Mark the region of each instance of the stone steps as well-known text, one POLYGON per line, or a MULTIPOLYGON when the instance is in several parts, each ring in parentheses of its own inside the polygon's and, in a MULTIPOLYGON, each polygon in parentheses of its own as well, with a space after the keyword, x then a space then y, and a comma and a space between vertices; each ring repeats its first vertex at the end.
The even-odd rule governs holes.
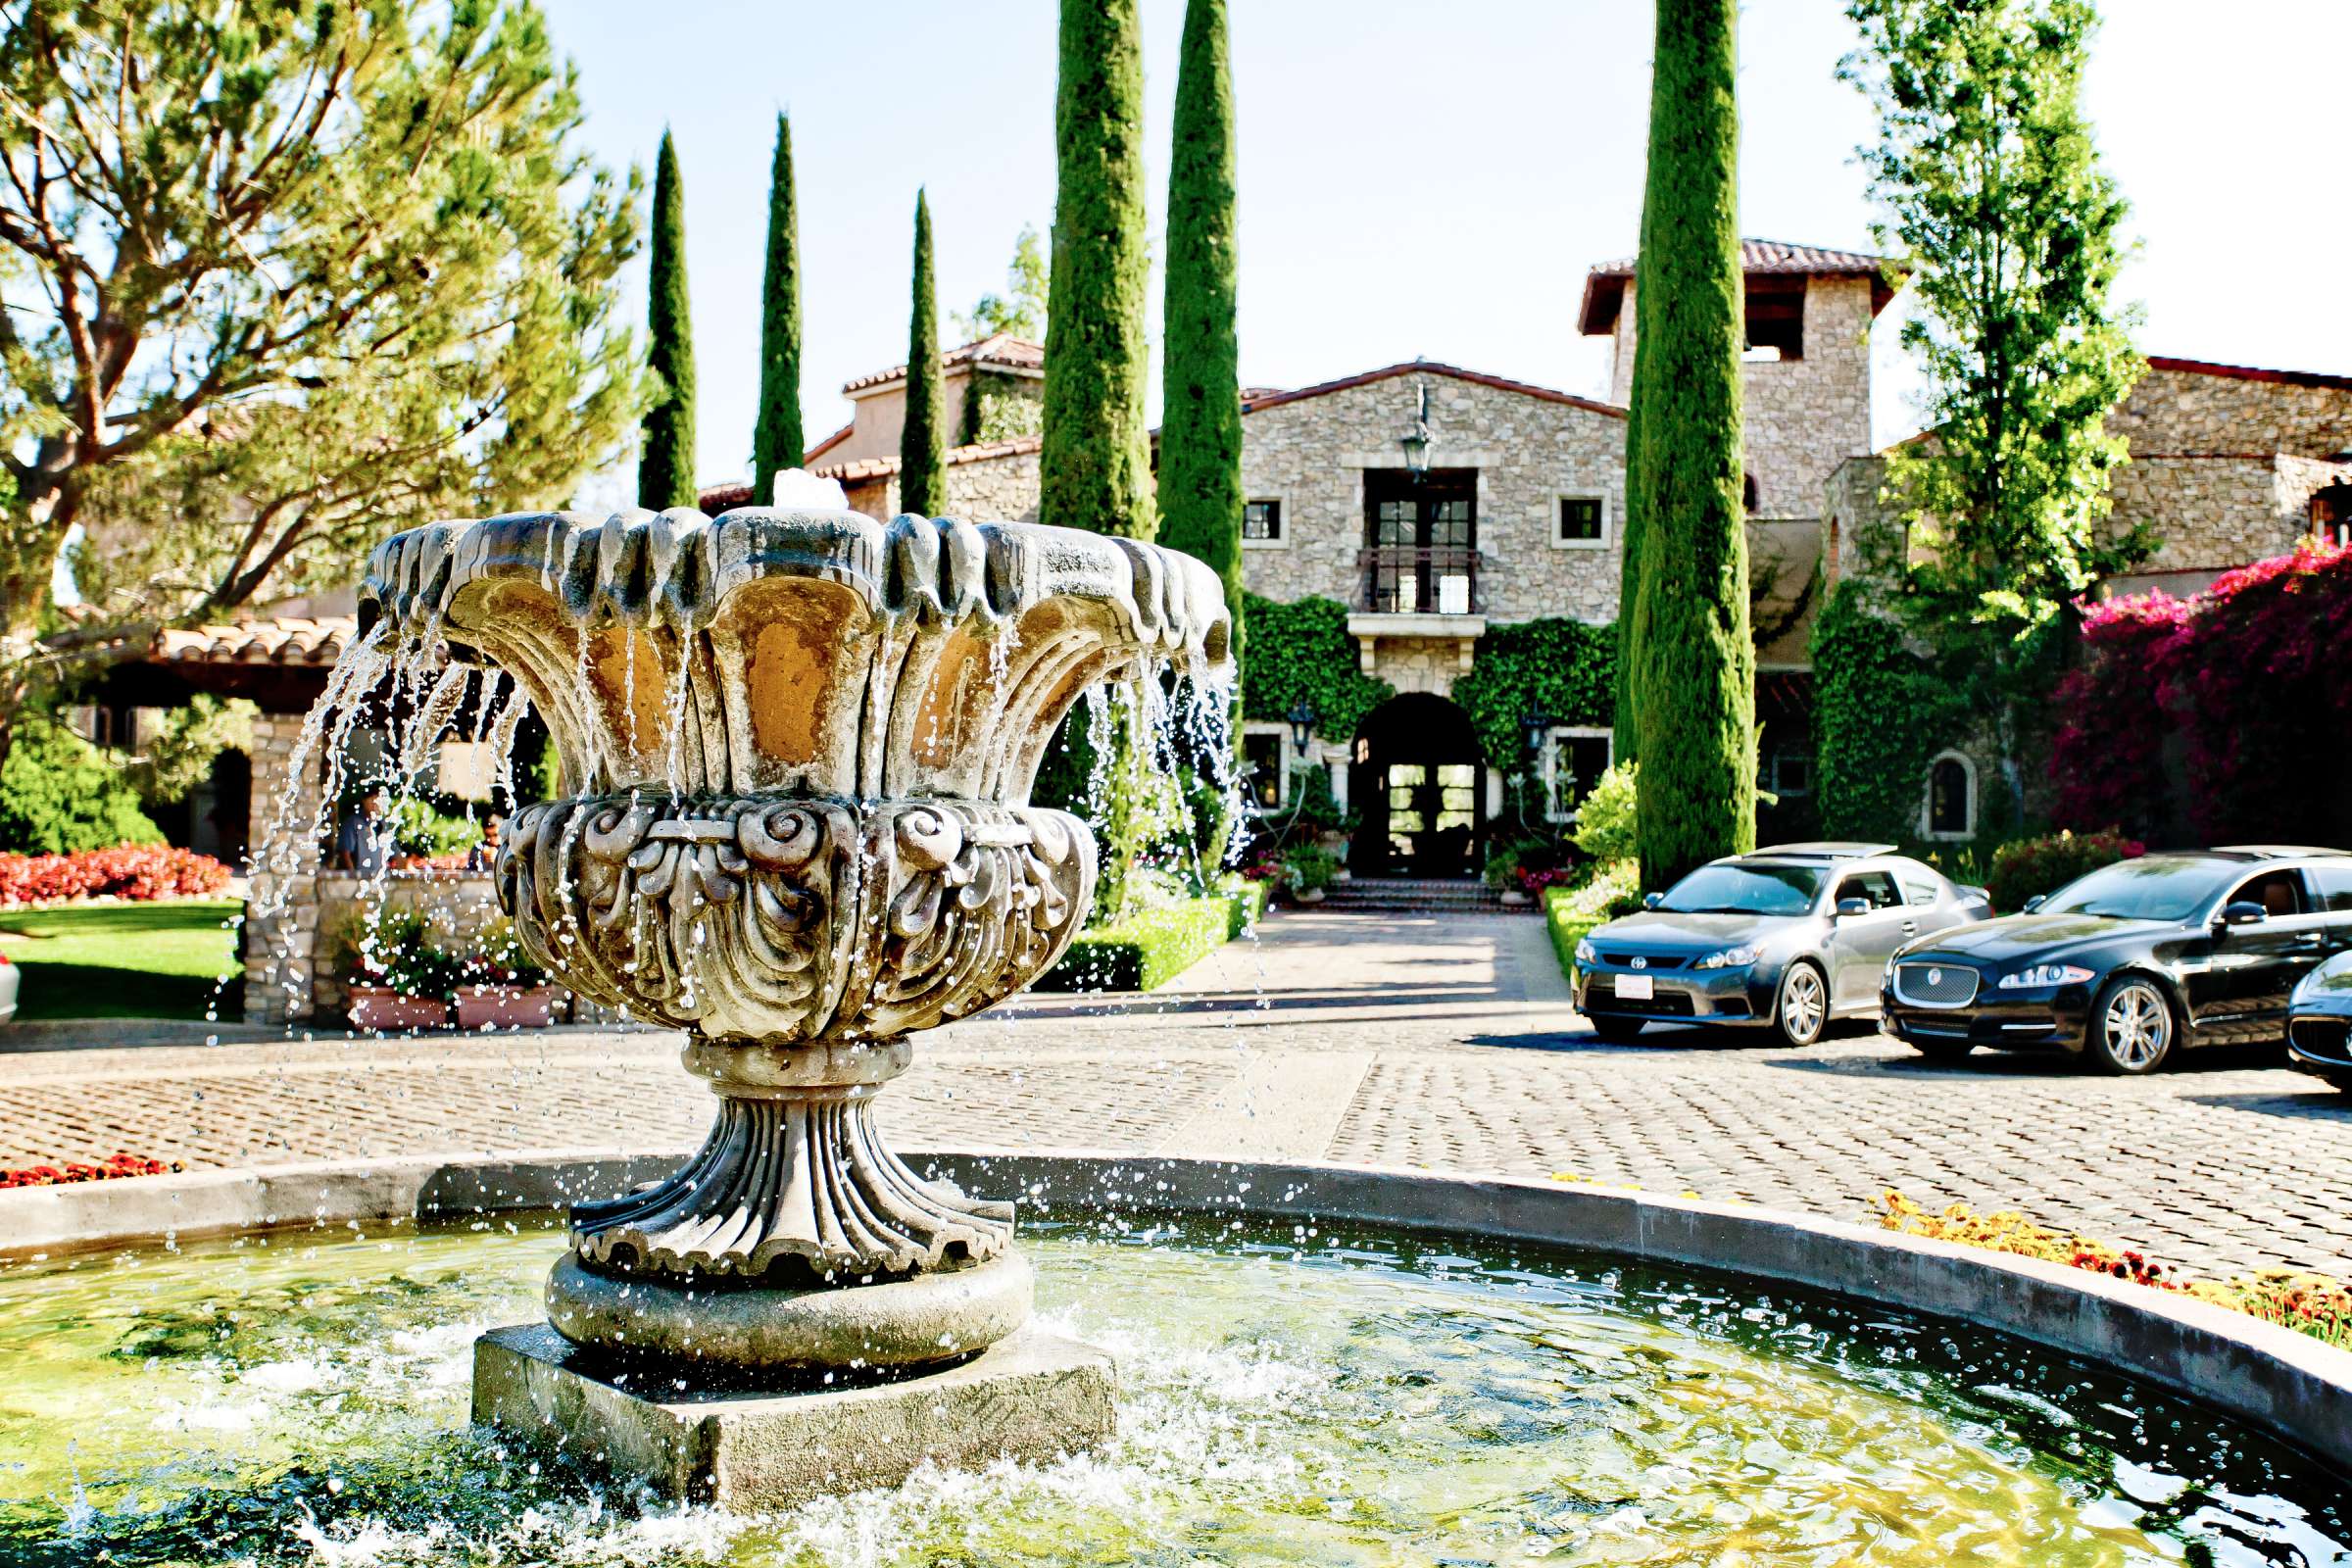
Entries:
POLYGON ((1332 884, 1318 909, 1351 912, 1405 913, 1488 913, 1522 912, 1501 904, 1499 891, 1473 880, 1358 877, 1332 884))

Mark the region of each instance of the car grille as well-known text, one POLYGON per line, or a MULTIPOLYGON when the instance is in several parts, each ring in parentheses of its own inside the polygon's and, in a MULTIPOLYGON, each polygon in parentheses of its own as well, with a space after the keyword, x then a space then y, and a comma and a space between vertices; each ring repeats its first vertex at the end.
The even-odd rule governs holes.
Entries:
POLYGON ((2298 1017, 2290 1019, 2288 1029, 2290 1041, 2299 1053, 2314 1059, 2352 1066, 2352 1045, 2347 1042, 2348 1030, 2352 1030, 2352 1021, 2336 1017, 2298 1017))
POLYGON ((1694 1008, 1691 997, 1680 992, 1661 992, 1648 999, 1622 998, 1616 995, 1613 988, 1603 998, 1596 989, 1592 1001, 1604 1004, 1612 1010, 1622 1013, 1634 1013, 1664 1016, 1693 1016, 1694 1008))
POLYGON ((1631 967, 1639 956, 1642 961, 1642 967, 1651 970, 1668 970, 1682 967, 1686 960, 1685 956, 1669 955, 1636 955, 1629 953, 1617 953, 1603 952, 1600 956, 1604 962, 1615 967, 1631 967))
POLYGON ((1894 994, 1899 1001, 1915 1006, 1951 1008, 1964 1006, 1973 1001, 1979 988, 1980 976, 1974 968, 1956 963, 1905 962, 1895 968, 1894 994))

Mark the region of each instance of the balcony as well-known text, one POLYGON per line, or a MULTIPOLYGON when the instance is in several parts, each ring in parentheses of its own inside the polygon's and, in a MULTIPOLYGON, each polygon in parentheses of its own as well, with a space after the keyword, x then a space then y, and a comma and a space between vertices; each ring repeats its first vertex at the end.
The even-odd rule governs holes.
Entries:
POLYGON ((1462 546, 1431 547, 1390 546, 1367 548, 1359 553, 1360 612, 1378 615, 1477 615, 1483 609, 1478 583, 1479 554, 1475 548, 1462 546))
POLYGON ((1428 547, 1391 546, 1364 549, 1360 554, 1358 603, 1348 615, 1348 630, 1356 639, 1361 666, 1367 673, 1377 673, 1378 646, 1383 639, 1424 643, 1434 639, 1451 640, 1459 671, 1468 671, 1476 641, 1486 629, 1478 578, 1480 560, 1477 549, 1465 546, 1428 547))

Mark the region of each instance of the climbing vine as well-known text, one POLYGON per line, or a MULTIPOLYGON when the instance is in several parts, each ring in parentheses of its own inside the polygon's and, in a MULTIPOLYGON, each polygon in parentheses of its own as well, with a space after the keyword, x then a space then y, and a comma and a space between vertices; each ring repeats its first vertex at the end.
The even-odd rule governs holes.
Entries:
POLYGON ((1613 722, 1618 638, 1614 624, 1595 625, 1566 617, 1546 617, 1490 629, 1477 646, 1471 670, 1454 682, 1451 697, 1467 711, 1490 765, 1508 773, 1525 765, 1525 717, 1543 711, 1554 724, 1603 727, 1613 722))
POLYGON ((1361 673, 1354 640, 1348 634, 1348 609, 1336 600, 1314 596, 1286 604, 1246 594, 1244 620, 1250 634, 1242 662, 1242 702, 1246 719, 1281 722, 1302 701, 1315 710, 1318 734, 1343 743, 1352 738, 1365 715, 1396 694, 1392 685, 1361 673))
POLYGON ((1816 694, 1817 796, 1823 831, 1831 837, 1905 840, 1916 836, 1927 762, 1964 721, 1958 701, 1907 642, 1901 627, 1871 610, 1863 590, 1846 582, 1830 594, 1810 639, 1816 694))

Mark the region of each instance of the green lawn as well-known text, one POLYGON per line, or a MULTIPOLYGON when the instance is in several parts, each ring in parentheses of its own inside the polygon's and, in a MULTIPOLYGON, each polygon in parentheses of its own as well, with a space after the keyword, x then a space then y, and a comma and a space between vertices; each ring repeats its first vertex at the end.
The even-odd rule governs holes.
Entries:
MULTIPOLYGON (((214 1000, 218 977, 235 967, 235 932, 226 925, 242 907, 234 899, 166 903, 100 905, 0 912, 0 952, 23 970, 18 1018, 25 1020, 87 1017, 203 1018, 214 1000)), ((222 1017, 239 1016, 243 987, 231 984, 220 996, 222 1017)))

